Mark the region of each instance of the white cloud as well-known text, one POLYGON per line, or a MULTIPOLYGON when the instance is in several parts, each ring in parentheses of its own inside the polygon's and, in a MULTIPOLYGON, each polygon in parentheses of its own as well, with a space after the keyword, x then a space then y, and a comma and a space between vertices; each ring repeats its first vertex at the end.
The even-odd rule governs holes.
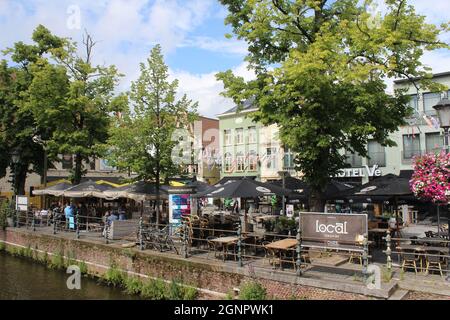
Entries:
MULTIPOLYGON (((215 117, 230 108, 234 106, 233 101, 220 95, 220 93, 224 90, 222 82, 217 81, 215 77, 216 72, 213 72, 205 74, 194 74, 183 71, 175 70, 176 71, 170 70, 172 77, 178 79, 180 84, 179 89, 182 94, 187 94, 190 99, 200 102, 198 110, 201 115, 211 117, 215 117)), ((254 78, 254 73, 248 70, 245 62, 232 70, 235 75, 244 77, 245 80, 250 80, 254 78)))
POLYGON ((178 46, 181 47, 193 47, 202 49, 214 52, 226 53, 230 54, 245 55, 248 53, 248 48, 247 44, 243 41, 238 40, 234 39, 228 39, 220 40, 209 37, 197 36, 186 40, 178 46))

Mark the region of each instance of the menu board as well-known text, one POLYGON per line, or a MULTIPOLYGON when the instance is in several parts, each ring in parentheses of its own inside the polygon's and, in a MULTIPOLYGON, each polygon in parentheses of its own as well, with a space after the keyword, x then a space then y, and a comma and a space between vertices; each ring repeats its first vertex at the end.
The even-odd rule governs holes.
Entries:
POLYGON ((191 202, 189 194, 173 194, 169 196, 169 220, 171 224, 177 224, 181 223, 181 219, 183 216, 187 216, 191 214, 191 202))

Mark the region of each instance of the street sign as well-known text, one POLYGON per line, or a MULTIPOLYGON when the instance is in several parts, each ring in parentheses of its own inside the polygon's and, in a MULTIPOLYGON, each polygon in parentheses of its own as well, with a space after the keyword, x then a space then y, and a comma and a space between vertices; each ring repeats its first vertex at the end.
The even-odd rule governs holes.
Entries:
POLYGON ((16 210, 19 211, 25 211, 25 213, 28 209, 28 197, 24 196, 16 196, 16 210))

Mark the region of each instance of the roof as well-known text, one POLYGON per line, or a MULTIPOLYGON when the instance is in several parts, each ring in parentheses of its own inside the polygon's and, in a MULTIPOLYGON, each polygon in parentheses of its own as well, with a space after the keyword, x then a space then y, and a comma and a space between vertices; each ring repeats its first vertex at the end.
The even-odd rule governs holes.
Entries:
POLYGON ((254 99, 248 99, 243 102, 242 107, 238 106, 236 106, 230 109, 223 113, 218 115, 218 117, 226 115, 239 113, 242 112, 246 112, 254 110, 257 110, 257 108, 258 107, 254 106, 254 99))
MULTIPOLYGON (((415 78, 407 79, 400 79, 394 80, 394 83, 397 84, 405 83, 418 80, 422 79, 419 77, 413 77, 415 78)), ((437 73, 432 75, 433 78, 436 78, 450 76, 450 71, 446 71, 448 72, 437 73)))

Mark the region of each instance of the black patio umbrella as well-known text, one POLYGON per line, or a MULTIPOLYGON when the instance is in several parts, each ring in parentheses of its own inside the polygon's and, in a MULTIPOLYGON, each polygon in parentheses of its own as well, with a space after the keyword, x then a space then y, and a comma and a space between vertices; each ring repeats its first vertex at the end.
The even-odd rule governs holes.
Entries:
MULTIPOLYGON (((294 199, 308 200, 311 194, 311 188, 309 184, 304 181, 300 179, 289 176, 285 178, 285 188, 295 191, 295 193, 290 196, 294 199)), ((352 185, 335 180, 331 180, 326 186, 324 191, 325 197, 328 200, 337 199, 341 198, 354 189, 352 185)), ((272 183, 278 186, 282 186, 282 180, 278 180, 272 183)))
POLYGON ((33 195, 46 195, 59 196, 63 194, 63 191, 67 189, 72 187, 72 184, 65 182, 64 182, 45 188, 46 189, 33 190, 33 195))
MULTIPOLYGON (((134 183, 124 186, 107 190, 104 192, 106 199, 128 198, 137 201, 153 200, 156 199, 156 183, 152 182, 139 181, 134 183)), ((159 192, 161 198, 166 199, 168 198, 167 186, 161 185, 159 192)))
POLYGON ((284 196, 295 195, 295 192, 287 189, 284 189, 278 186, 249 179, 241 179, 239 180, 230 180, 223 184, 217 184, 203 192, 195 194, 195 197, 225 198, 256 198, 262 196, 268 196, 275 195, 284 196))
POLYGON ((371 200, 372 202, 381 201, 392 200, 396 201, 401 200, 410 200, 415 198, 410 188, 409 179, 392 174, 389 174, 384 176, 376 178, 369 182, 359 187, 355 188, 355 191, 347 196, 347 198, 358 201, 359 200, 371 200))
POLYGON ((99 184, 92 180, 87 181, 73 186, 63 191, 62 195, 65 197, 74 198, 94 197, 101 198, 105 198, 104 192, 108 190, 113 189, 113 187, 109 185, 99 184))

